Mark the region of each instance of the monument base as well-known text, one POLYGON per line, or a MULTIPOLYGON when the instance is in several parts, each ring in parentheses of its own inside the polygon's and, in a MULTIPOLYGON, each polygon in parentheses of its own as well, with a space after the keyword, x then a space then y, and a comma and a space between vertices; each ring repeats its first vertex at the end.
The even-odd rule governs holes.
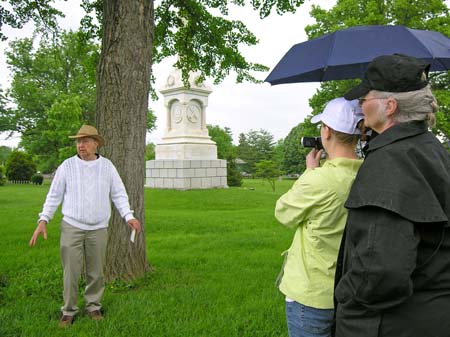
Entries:
POLYGON ((184 160, 162 159, 152 160, 146 162, 146 182, 145 187, 152 188, 189 190, 194 189, 227 188, 227 175, 226 160, 217 159, 209 160, 184 160))

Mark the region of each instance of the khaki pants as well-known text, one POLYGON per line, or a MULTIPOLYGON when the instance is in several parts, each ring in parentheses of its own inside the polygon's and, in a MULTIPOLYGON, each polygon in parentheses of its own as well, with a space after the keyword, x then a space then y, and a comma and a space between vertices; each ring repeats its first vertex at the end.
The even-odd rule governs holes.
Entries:
POLYGON ((100 310, 101 306, 100 302, 105 288, 104 275, 104 267, 106 251, 107 237, 107 228, 89 231, 79 229, 68 224, 62 220, 61 227, 60 252, 64 275, 64 289, 63 293, 64 305, 61 309, 63 314, 73 316, 78 312, 77 302, 78 298, 78 285, 79 279, 85 264, 86 278, 86 286, 84 295, 86 303, 86 310, 91 311, 96 310, 100 310))

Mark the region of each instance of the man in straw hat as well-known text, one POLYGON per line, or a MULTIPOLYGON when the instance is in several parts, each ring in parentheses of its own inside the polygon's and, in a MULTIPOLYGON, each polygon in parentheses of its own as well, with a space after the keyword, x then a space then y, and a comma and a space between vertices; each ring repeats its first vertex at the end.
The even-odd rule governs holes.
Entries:
POLYGON ((46 225, 52 218, 59 205, 63 201, 62 210, 63 218, 61 224, 60 252, 64 273, 64 285, 62 314, 59 325, 63 327, 71 325, 78 310, 77 304, 78 286, 78 281, 85 263, 86 277, 86 287, 85 291, 86 311, 93 320, 103 320, 100 303, 105 287, 103 270, 105 261, 107 238, 107 228, 111 213, 110 201, 112 201, 120 214, 131 228, 139 233, 141 229, 140 222, 134 218, 123 183, 114 165, 107 159, 97 154, 97 149, 104 145, 104 140, 95 127, 88 125, 83 125, 76 135, 68 137, 76 139, 77 155, 65 160, 58 168, 54 177, 42 211, 39 215, 38 225, 29 243, 32 248, 41 234, 47 239, 46 225))
POLYGON ((450 337, 450 155, 439 141, 428 129, 434 121, 437 104, 429 86, 427 76, 429 65, 419 59, 402 55, 387 55, 376 58, 369 64, 364 78, 360 84, 345 95, 346 100, 359 99, 366 125, 379 134, 369 142, 365 159, 357 175, 345 205, 349 209, 344 239, 340 250, 336 275, 335 297, 337 301, 336 318, 336 337, 450 337))

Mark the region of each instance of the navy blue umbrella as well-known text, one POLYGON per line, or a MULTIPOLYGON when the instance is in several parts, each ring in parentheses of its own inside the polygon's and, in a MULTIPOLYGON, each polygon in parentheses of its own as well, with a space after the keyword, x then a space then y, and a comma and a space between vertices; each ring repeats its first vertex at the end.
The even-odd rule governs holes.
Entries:
POLYGON ((294 45, 279 62, 265 80, 273 85, 286 83, 307 82, 317 82, 357 78, 363 78, 368 63, 378 56, 399 53, 422 59, 431 63, 430 71, 445 71, 450 69, 450 39, 442 34, 434 31, 410 29, 404 26, 399 25, 395 26, 356 26, 325 35, 318 38, 294 45))

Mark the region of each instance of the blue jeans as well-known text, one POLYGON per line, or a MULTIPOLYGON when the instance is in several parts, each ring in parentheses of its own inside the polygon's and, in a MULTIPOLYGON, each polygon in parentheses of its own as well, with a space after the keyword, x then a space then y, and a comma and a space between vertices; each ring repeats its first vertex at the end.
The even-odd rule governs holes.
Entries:
POLYGON ((318 309, 306 306, 297 302, 290 302, 286 301, 286 315, 289 334, 290 337, 330 337, 334 313, 334 309, 318 309))

